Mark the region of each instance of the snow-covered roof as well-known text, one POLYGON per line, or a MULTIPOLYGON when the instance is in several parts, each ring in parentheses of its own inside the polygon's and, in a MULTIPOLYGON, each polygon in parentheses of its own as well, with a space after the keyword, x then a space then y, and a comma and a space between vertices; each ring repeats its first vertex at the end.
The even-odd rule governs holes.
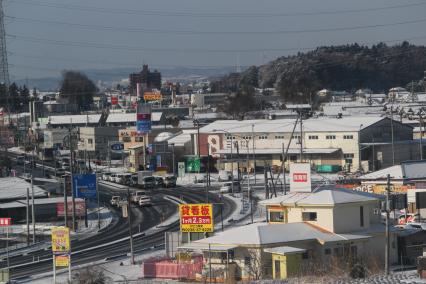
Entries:
POLYGON ((389 174, 392 179, 402 179, 403 177, 402 169, 401 165, 397 165, 386 168, 370 173, 364 175, 358 178, 362 180, 382 179, 386 179, 388 174, 389 174))
MULTIPOLYGON (((0 179, 0 200, 22 199, 26 198, 27 189, 32 185, 28 182, 23 179, 16 177, 5 177, 0 179)), ((46 191, 38 186, 34 185, 34 197, 43 197, 47 195, 46 191)), ((31 190, 30 193, 31 196, 31 190)))
MULTIPOLYGON (((253 128, 253 132, 258 133, 291 133, 294 127, 295 119, 277 119, 275 120, 220 120, 213 122, 206 126, 200 128, 200 133, 212 133, 216 132, 220 133, 224 133, 228 132, 233 133, 251 133, 253 128)), ((325 117, 308 119, 303 121, 303 127, 304 131, 311 132, 357 132, 361 129, 366 128, 384 119, 383 117, 371 116, 350 116, 352 117, 334 118, 329 118, 325 117)))
POLYGON ((234 228, 218 234, 212 237, 195 241, 195 243, 204 243, 228 245, 262 245, 286 243, 290 242, 312 240, 316 240, 322 242, 334 242, 369 238, 369 235, 339 234, 335 234, 315 227, 307 223, 301 222, 295 222, 297 223, 277 224, 256 223, 234 228))
POLYGON ((85 123, 91 124, 95 124, 99 123, 101 116, 100 114, 91 114, 87 115, 70 115, 50 116, 48 118, 48 122, 52 125, 73 124, 87 124, 85 123))
POLYGON ((302 253, 306 251, 307 250, 299 248, 287 246, 283 246, 281 247, 277 247, 263 250, 266 252, 274 254, 285 255, 297 253, 302 253))
POLYGON ((168 140, 168 145, 173 144, 178 147, 182 147, 187 143, 191 141, 191 134, 187 133, 181 133, 172 138, 168 140))
MULTIPOLYGON (((110 114, 109 114, 106 122, 109 123, 129 123, 136 122, 137 118, 137 114, 135 113, 112 113, 110 114)), ((152 112, 151 115, 151 120, 156 122, 160 121, 162 116, 162 112, 152 112)))
MULTIPOLYGON (((37 198, 34 200, 34 204, 36 205, 49 204, 64 203, 64 198, 62 197, 54 197, 52 198, 37 198)), ((19 200, 17 201, 5 203, 0 204, 0 209, 17 208, 27 207, 26 206, 26 200, 22 200, 22 201, 19 200)), ((82 202, 85 200, 80 198, 75 198, 76 203, 77 202, 82 202)), ((71 196, 70 195, 69 200, 71 200, 71 196)))

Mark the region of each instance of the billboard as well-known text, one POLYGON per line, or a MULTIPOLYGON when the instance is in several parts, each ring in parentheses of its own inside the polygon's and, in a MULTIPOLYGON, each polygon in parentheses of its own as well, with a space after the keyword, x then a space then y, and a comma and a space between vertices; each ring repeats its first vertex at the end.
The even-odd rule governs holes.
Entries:
POLYGON ((118 97, 116 96, 112 96, 111 99, 111 105, 117 105, 118 103, 118 97))
POLYGON ((54 254, 59 253, 57 254, 69 253, 70 251, 70 233, 69 228, 65 227, 52 227, 51 231, 52 245, 52 251, 54 254))
POLYGON ((74 196, 77 198, 86 198, 90 199, 91 198, 93 199, 97 197, 96 182, 97 182, 96 178, 96 174, 74 174, 73 177, 74 196))
POLYGON ((310 164, 308 163, 291 163, 290 166, 290 191, 293 192, 311 192, 311 179, 310 164))
POLYGON ((214 228, 213 221, 213 204, 179 204, 180 222, 180 228, 181 232, 213 232, 214 228))
POLYGON ((151 106, 148 104, 139 104, 137 110, 137 114, 136 129, 138 133, 148 133, 150 132, 152 127, 151 118, 151 106))
POLYGON ((153 101, 162 100, 162 94, 160 93, 149 92, 145 92, 143 97, 145 101, 153 101))
MULTIPOLYGON (((76 215, 77 217, 81 217, 85 216, 86 212, 85 203, 83 200, 75 200, 76 215)), ((62 202, 58 202, 56 208, 57 206, 57 216, 60 217, 64 217, 65 213, 64 207, 64 203, 62 202)), ((71 200, 69 201, 67 201, 67 215, 70 216, 72 215, 72 209, 73 211, 72 202, 71 200)))
POLYGON ((55 266, 58 267, 68 267, 70 262, 70 258, 69 255, 56 255, 58 256, 54 256, 55 260, 55 266))

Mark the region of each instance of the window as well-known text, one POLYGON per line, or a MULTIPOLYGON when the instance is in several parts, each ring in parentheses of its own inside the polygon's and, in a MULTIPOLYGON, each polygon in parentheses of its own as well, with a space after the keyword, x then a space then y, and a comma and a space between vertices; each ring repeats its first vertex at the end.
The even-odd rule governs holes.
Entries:
POLYGON ((93 144, 93 139, 88 139, 88 144, 93 144))
POLYGON ((302 212, 302 220, 305 221, 317 221, 317 213, 315 212, 302 212))
POLYGON ((335 140, 336 138, 336 136, 334 135, 326 135, 326 139, 329 140, 335 140))
POLYGON ((253 138, 250 136, 243 136, 242 138, 245 140, 250 140, 253 138))
POLYGON ((269 214, 269 218, 270 222, 284 222, 284 213, 281 211, 270 211, 269 214))
POLYGON ((123 136, 122 139, 123 142, 131 142, 131 137, 127 136, 123 136))
POLYGON ((267 138, 267 136, 266 135, 262 135, 257 138, 260 140, 266 140, 267 138))
POLYGON ((347 164, 352 164, 353 162, 354 154, 350 153, 342 155, 344 156, 345 162, 347 164))
POLYGON ((312 140, 318 140, 318 136, 316 135, 309 135, 309 139, 312 140))
POLYGON ((301 137, 300 135, 293 135, 293 137, 291 138, 299 140, 301 137))
POLYGON ((364 227, 364 213, 363 206, 360 206, 360 227, 364 227))
POLYGON ((135 138, 135 142, 143 142, 143 137, 141 136, 136 136, 135 138))
POLYGON ((350 140, 348 139, 353 139, 353 135, 345 135, 344 134, 343 139, 350 140))
POLYGON ((327 255, 331 255, 331 249, 330 248, 326 248, 324 251, 324 254, 327 255))
POLYGON ((284 136, 282 135, 277 135, 276 134, 275 139, 284 139, 284 136))

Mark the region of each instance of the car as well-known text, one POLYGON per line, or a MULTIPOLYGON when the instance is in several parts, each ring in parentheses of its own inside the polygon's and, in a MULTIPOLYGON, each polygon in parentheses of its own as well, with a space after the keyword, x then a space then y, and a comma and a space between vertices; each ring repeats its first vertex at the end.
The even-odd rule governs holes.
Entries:
POLYGON ((143 207, 146 206, 152 206, 152 202, 150 197, 148 196, 140 196, 138 202, 139 206, 143 207))
POLYGON ((218 179, 219 183, 221 181, 229 181, 233 178, 232 177, 231 171, 221 170, 220 170, 218 174, 218 179))
POLYGON ((176 176, 167 176, 165 177, 164 178, 164 185, 166 188, 175 187, 176 187, 176 183, 177 179, 176 176))
POLYGON ((110 203, 113 206, 117 206, 117 208, 120 204, 120 203, 122 200, 120 196, 112 196, 110 203))
POLYGON ((138 176, 137 174, 133 174, 132 176, 131 174, 130 182, 130 186, 135 187, 139 186, 138 185, 138 176))
POLYGON ((115 179, 117 174, 115 173, 111 173, 108 178, 108 181, 113 182, 115 182, 115 179))
POLYGON ((154 177, 150 176, 145 176, 147 177, 143 177, 141 181, 137 181, 139 182, 139 186, 145 189, 152 188, 154 188, 156 184, 156 181, 154 177))
POLYGON ((234 193, 242 191, 241 190, 241 186, 239 181, 235 181, 233 182, 225 182, 220 188, 220 193, 227 193, 234 192, 234 193))
POLYGON ((164 181, 163 177, 157 176, 153 177, 155 178, 155 186, 159 187, 163 186, 164 182, 164 181))
POLYGON ((147 195, 146 191, 137 191, 135 192, 131 195, 131 196, 130 200, 135 203, 138 203, 139 199, 141 196, 145 196, 147 195))
POLYGON ((24 165, 24 164, 26 160, 26 159, 25 155, 21 155, 19 156, 18 156, 16 160, 18 165, 24 165))
POLYGON ((107 181, 109 180, 109 176, 111 175, 111 172, 104 172, 102 175, 102 180, 107 181))
POLYGON ((120 182, 124 185, 131 185, 131 179, 132 175, 131 173, 128 173, 124 174, 122 178, 122 182, 120 182))
POLYGON ((113 181, 114 182, 120 184, 124 183, 123 182, 124 175, 123 173, 120 173, 116 174, 116 175, 113 181))
POLYGON ((56 173, 54 174, 58 177, 62 177, 61 176, 65 175, 65 170, 61 168, 57 168, 59 169, 56 169, 56 173))
POLYGON ((65 171, 70 171, 70 164, 66 163, 62 163, 62 169, 65 171))

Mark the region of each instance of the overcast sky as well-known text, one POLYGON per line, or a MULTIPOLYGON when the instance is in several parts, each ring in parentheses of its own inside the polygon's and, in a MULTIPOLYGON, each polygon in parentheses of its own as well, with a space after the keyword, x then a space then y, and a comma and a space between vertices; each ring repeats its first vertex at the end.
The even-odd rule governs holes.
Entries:
POLYGON ((56 76, 64 69, 109 69, 117 67, 133 67, 138 70, 143 62, 160 69, 170 66, 242 66, 265 63, 279 56, 292 54, 322 45, 346 44, 355 42, 369 44, 383 41, 393 44, 405 39, 417 44, 426 44, 426 0, 420 0, 320 0, 156 0, 150 1, 136 0, 5 0, 4 5, 11 80, 56 76))

